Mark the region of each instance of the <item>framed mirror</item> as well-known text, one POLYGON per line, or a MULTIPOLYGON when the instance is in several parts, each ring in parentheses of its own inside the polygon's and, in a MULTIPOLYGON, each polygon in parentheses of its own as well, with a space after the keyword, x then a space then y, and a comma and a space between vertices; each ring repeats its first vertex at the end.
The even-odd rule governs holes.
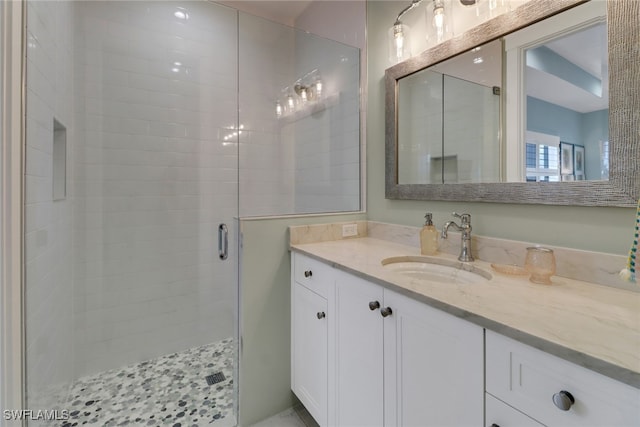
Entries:
POLYGON ((386 70, 386 197, 392 199, 471 201, 596 206, 635 206, 640 192, 640 146, 638 126, 640 122, 640 67, 636 58, 640 43, 640 4, 632 0, 603 1, 555 0, 535 0, 484 23, 419 55, 386 70), (585 37, 590 37, 587 59, 576 60, 569 54, 585 44, 585 37), (567 110, 583 128, 567 126, 571 120, 562 115, 562 110, 567 110), (468 72, 460 63, 486 62, 468 72), (580 92, 591 91, 592 104, 580 92), (571 100, 559 100, 552 98, 561 93, 571 100), (575 96, 566 88, 578 86, 575 96), (488 59, 498 61, 490 66, 488 59))

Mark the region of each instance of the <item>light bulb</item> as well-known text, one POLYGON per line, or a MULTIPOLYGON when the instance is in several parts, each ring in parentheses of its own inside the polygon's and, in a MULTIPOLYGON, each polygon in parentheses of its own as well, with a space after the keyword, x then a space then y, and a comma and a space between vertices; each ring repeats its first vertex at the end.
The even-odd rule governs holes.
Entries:
POLYGON ((388 34, 389 58, 389 62, 395 64, 411 57, 410 28, 399 21, 396 21, 386 34, 388 34))
POLYGON ((323 87, 322 80, 318 78, 315 83, 315 88, 316 98, 321 98, 322 94, 322 91, 323 87))
POLYGON ((401 60, 403 56, 404 44, 404 33, 402 30, 402 25, 398 25, 394 26, 394 39, 396 52, 396 56, 398 60, 401 60))
POLYGON ((453 35, 451 25, 452 27, 450 8, 450 0, 431 0, 431 4, 426 8, 427 30, 427 42, 430 47, 440 43, 448 39, 453 35))
POLYGON ((436 32, 436 38, 438 43, 442 42, 444 38, 444 7, 442 3, 436 2, 434 8, 433 24, 435 28, 436 32))
POLYGON ((403 60, 407 59, 411 56, 409 39, 410 41, 410 28, 399 21, 398 21, 388 30, 389 50, 389 61, 392 63, 397 63, 403 60))
POLYGON ((442 29, 444 25, 444 11, 442 7, 441 7, 434 9, 434 26, 439 29, 442 29))
POLYGON ((295 106, 295 103, 293 97, 290 95, 288 95, 287 98, 287 105, 290 110, 293 110, 295 106))
POLYGON ((303 102, 306 102, 308 99, 307 89, 306 87, 302 87, 300 90, 300 96, 303 102))

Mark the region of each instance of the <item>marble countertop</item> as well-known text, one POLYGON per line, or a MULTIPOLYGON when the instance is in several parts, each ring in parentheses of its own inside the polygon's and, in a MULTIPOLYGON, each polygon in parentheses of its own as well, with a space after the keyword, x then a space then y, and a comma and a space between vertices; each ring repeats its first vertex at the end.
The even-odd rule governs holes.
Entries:
MULTIPOLYGON (((485 283, 465 284, 447 284, 410 278, 383 267, 381 261, 387 257, 420 255, 419 248, 368 237, 291 245, 291 249, 325 262, 337 268, 359 276, 482 326, 640 389, 640 293, 598 285, 556 276, 552 277, 552 285, 531 284, 527 276, 512 276, 496 273, 487 262, 475 261, 473 265, 490 273, 494 277, 485 283)), ((456 256, 439 253, 438 257, 456 261, 456 256)))

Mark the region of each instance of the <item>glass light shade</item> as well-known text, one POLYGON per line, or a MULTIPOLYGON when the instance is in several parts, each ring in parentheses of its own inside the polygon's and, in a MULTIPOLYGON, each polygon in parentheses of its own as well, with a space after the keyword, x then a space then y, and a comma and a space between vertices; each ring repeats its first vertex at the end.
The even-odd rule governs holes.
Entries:
POLYGON ((409 41, 410 27, 398 21, 389 29, 388 34, 389 62, 395 64, 411 57, 410 40, 409 41))
POLYGON ((452 15, 450 0, 431 0, 427 5, 426 12, 427 30, 426 35, 427 43, 429 47, 433 46, 447 40, 453 36, 452 15))
POLYGON ((477 2, 475 6, 476 8, 476 14, 478 18, 478 23, 480 23, 497 16, 510 11, 511 9, 511 5, 509 0, 483 0, 477 2))

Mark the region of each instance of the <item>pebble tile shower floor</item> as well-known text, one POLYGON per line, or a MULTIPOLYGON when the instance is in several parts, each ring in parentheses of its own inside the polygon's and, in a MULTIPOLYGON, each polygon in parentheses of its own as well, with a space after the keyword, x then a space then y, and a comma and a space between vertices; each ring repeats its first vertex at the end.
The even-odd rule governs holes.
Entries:
POLYGON ((68 405, 70 418, 60 426, 164 426, 187 427, 217 424, 233 425, 234 397, 234 386, 233 381, 235 348, 234 340, 230 338, 216 343, 165 356, 119 369, 112 370, 81 378, 72 385, 68 405), (221 372, 226 379, 213 385, 208 385, 206 377, 221 372))

